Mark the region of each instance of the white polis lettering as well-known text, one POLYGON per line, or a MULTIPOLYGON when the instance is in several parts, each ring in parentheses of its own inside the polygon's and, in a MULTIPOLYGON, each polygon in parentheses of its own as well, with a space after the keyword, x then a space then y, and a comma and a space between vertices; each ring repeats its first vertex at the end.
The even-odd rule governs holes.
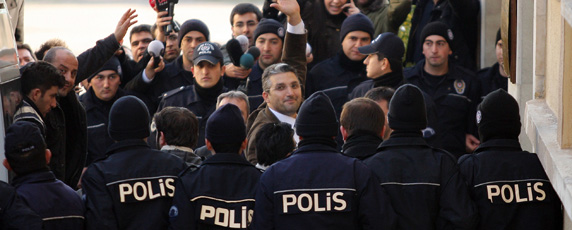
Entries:
POLYGON ((302 193, 298 195, 292 194, 282 194, 283 206, 283 213, 296 212, 294 213, 303 212, 308 212, 312 211, 317 212, 326 212, 334 210, 337 211, 344 211, 347 207, 347 201, 343 199, 345 194, 342 192, 334 192, 332 196, 330 191, 326 193, 313 193, 312 195, 308 193, 302 193), (325 204, 320 205, 320 200, 324 200, 324 194, 325 196, 325 204), (288 209, 292 207, 298 208, 293 210, 288 209), (333 200, 333 206, 331 205, 333 200))
POLYGON ((168 178, 164 179, 157 179, 144 180, 128 183, 130 182, 122 183, 118 184, 120 202, 124 203, 127 202, 135 202, 139 201, 150 200, 162 197, 173 197, 175 192, 174 179, 172 178, 168 178))
POLYGON ((208 205, 202 205, 201 208, 200 217, 199 215, 200 220, 206 221, 222 227, 237 229, 246 229, 251 222, 254 210, 246 208, 248 206, 241 206, 239 210, 216 207, 208 205), (236 214, 238 211, 240 215, 240 218, 236 218, 236 214), (236 222, 238 220, 241 222, 236 222))
POLYGON ((530 183, 520 183, 497 185, 486 185, 487 197, 491 203, 517 203, 537 201, 544 201, 546 198, 546 194, 542 187, 545 184, 542 182, 535 182, 534 184, 530 183), (521 189, 522 185, 526 187, 526 192, 521 193, 521 189))

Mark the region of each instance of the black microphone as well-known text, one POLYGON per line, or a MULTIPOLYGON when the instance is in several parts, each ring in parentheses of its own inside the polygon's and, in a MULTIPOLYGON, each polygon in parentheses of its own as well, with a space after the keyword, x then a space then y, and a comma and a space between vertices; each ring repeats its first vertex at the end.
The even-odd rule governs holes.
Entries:
POLYGON ((240 60, 243 53, 240 42, 236 39, 233 38, 228 41, 226 45, 226 49, 231 61, 232 61, 233 65, 238 66, 240 66, 240 60))
POLYGON ((162 42, 158 40, 153 40, 149 45, 147 49, 147 51, 154 59, 154 68, 157 68, 161 60, 160 56, 163 55, 164 50, 164 46, 162 42))
MULTIPOLYGON (((169 13, 165 16, 167 17, 173 17, 174 15, 174 8, 176 3, 177 5, 178 1, 179 0, 155 0, 156 2, 157 10, 160 11, 166 11, 169 13)), ((172 19, 170 23, 170 24, 167 25, 163 27, 163 29, 166 35, 169 35, 172 31, 178 32, 178 28, 176 24, 175 25, 172 19)))

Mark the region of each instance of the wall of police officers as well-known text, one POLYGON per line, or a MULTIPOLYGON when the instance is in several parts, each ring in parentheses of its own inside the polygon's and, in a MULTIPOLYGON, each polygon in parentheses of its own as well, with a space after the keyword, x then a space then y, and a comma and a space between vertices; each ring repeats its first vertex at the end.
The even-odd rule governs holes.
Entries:
POLYGON ((26 44, 18 44, 22 88, 10 93, 15 110, 7 112, 14 122, 6 131, 4 164, 13 177, 10 184, 0 183, 0 229, 562 229, 562 206, 536 155, 522 150, 518 141, 521 128, 518 104, 507 91, 507 75, 502 64, 502 42, 499 29, 495 45, 497 64, 477 71, 476 59, 480 4, 478 0, 279 0, 262 2, 263 8, 247 3, 236 4, 230 15, 231 41, 223 46, 210 41, 209 28, 199 19, 190 19, 180 24, 163 12, 158 12, 155 25, 136 24, 137 13, 129 8, 122 16, 113 33, 79 55, 74 55, 61 40, 49 40, 35 52, 26 44), (406 45, 396 34, 412 8, 411 31, 406 45), (165 46, 162 56, 149 54, 148 48, 155 38, 165 46), (241 60, 249 55, 254 63, 250 66, 241 60), (246 50, 255 46, 259 54, 246 50))

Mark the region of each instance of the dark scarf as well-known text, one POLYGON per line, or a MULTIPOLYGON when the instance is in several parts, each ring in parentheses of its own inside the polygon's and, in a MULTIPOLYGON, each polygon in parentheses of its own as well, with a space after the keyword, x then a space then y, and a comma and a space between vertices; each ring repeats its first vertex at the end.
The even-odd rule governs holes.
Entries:
POLYGON ((353 61, 348 58, 343 51, 343 47, 338 53, 339 57, 339 62, 342 67, 351 71, 354 72, 364 71, 366 66, 363 63, 363 59, 359 61, 353 61))
POLYGON ((374 79, 373 78, 374 86, 375 87, 386 86, 395 89, 399 86, 400 86, 403 81, 403 76, 402 72, 391 72, 374 79))
POLYGON ((363 132, 357 132, 349 136, 345 142, 342 148, 342 151, 346 151, 348 149, 353 147, 358 146, 364 143, 369 143, 378 142, 378 144, 382 142, 384 140, 378 135, 374 134, 371 132, 365 132, 361 131, 363 132))
POLYGON ((220 94, 223 88, 222 76, 219 80, 213 87, 209 88, 204 88, 199 85, 196 81, 196 78, 194 81, 194 85, 196 92, 201 99, 210 102, 216 102, 217 98, 220 94))

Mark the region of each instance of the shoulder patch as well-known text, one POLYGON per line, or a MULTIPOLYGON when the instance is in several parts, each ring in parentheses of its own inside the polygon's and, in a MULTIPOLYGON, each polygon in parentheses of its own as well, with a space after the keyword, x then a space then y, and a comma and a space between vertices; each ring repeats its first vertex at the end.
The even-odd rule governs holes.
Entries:
POLYGON ((183 91, 187 88, 191 86, 193 85, 191 85, 189 86, 181 86, 172 90, 165 92, 159 97, 163 98, 167 98, 171 96, 175 95, 183 91))

